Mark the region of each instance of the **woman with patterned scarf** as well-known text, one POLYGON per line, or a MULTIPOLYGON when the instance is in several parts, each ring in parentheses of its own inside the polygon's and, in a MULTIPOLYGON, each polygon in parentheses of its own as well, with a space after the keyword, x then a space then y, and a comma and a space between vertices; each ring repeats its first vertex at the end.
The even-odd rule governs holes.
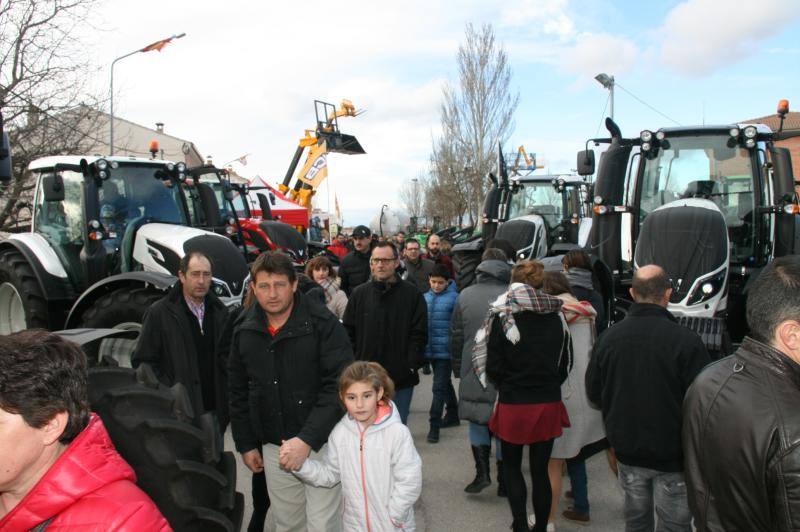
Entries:
POLYGON ((348 300, 346 294, 339 288, 333 275, 333 268, 330 260, 323 256, 317 256, 312 259, 306 264, 305 273, 309 277, 323 288, 327 307, 341 322, 348 300))
POLYGON ((534 514, 536 518, 533 530, 543 532, 547 530, 552 495, 548 475, 548 464, 554 440, 570 422, 561 398, 561 387, 571 367, 572 351, 569 329, 561 312, 562 300, 533 288, 541 285, 544 269, 541 263, 527 260, 513 267, 510 289, 492 303, 483 327, 476 335, 476 343, 473 353, 473 366, 480 382, 485 385, 487 377, 498 389, 498 401, 488 427, 501 441, 505 479, 515 532, 530 530, 526 509, 527 490, 522 472, 522 459, 525 446, 529 446, 534 514))

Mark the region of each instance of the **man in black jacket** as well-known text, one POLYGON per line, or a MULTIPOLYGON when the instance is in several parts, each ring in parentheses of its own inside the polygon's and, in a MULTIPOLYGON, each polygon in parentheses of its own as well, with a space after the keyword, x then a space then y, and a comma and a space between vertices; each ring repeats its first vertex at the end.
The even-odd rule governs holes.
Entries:
POLYGON ((378 362, 385 368, 394 382, 396 390, 394 400, 403 423, 406 423, 413 393, 413 387, 419 383, 418 370, 424 362, 423 357, 428 335, 427 320, 427 306, 422 295, 415 286, 401 279, 396 272, 399 260, 396 248, 390 242, 378 242, 374 248, 370 259, 372 279, 354 290, 348 302, 343 319, 343 323, 350 336, 357 359, 378 362))
POLYGON ((651 531, 655 529, 653 506, 659 521, 657 530, 691 531, 691 522, 683 473, 683 457, 681 447, 681 405, 687 389, 697 374, 711 360, 698 334, 678 324, 667 308, 672 291, 666 273, 659 266, 649 265, 637 269, 630 292, 635 302, 624 320, 605 331, 595 345, 586 375, 588 399, 602 408, 608 439, 618 458, 620 483, 625 493, 626 531, 651 531))
POLYGON ((342 258, 338 272, 341 282, 340 288, 350 297, 353 289, 369 280, 370 274, 370 254, 372 242, 371 238, 372 236, 370 229, 362 225, 358 225, 353 232, 353 239, 354 249, 342 258))
POLYGON ((405 271, 402 276, 404 280, 416 286, 422 294, 426 293, 430 288, 428 279, 434 268, 435 262, 421 257, 421 247, 418 240, 412 238, 405 241, 404 260, 405 271))
POLYGON ((346 332, 334 315, 322 304, 299 292, 297 278, 290 259, 280 252, 274 251, 261 254, 251 268, 251 286, 256 302, 244 311, 234 330, 229 363, 231 420, 234 442, 248 468, 255 472, 265 470, 271 507, 278 531, 338 531, 341 525, 339 488, 315 488, 304 484, 290 473, 299 468, 309 455, 315 457, 322 453, 329 434, 342 415, 337 386, 339 374, 352 360, 352 352, 346 332), (263 460, 259 451, 263 444, 263 460))
POLYGON ((160 381, 169 386, 180 382, 186 387, 196 414, 211 411, 216 412, 223 433, 228 422, 228 403, 226 387, 226 356, 220 343, 228 313, 223 303, 211 292, 212 266, 209 259, 199 251, 191 251, 182 258, 179 267, 179 281, 173 285, 165 297, 157 302, 146 312, 137 346, 132 356, 132 366, 136 368, 143 363, 149 364, 160 381))
POLYGON ((736 353, 709 366, 697 378, 689 390, 683 406, 684 419, 683 435, 689 503, 698 531, 743 530, 754 532, 780 532, 800 530, 800 416, 800 257, 780 257, 766 267, 748 289, 747 317, 750 333, 736 353))

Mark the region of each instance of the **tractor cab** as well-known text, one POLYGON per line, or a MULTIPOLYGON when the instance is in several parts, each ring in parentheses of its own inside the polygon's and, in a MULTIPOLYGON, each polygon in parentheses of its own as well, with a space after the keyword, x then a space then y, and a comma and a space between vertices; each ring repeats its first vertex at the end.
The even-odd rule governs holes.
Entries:
POLYGON ((180 166, 165 162, 126 157, 86 158, 66 156, 45 158, 34 161, 29 167, 36 179, 32 232, 44 238, 59 260, 76 290, 82 290, 101 279, 110 275, 131 271, 137 267, 133 252, 133 245, 138 229, 146 223, 187 225, 185 203, 179 186, 180 166))

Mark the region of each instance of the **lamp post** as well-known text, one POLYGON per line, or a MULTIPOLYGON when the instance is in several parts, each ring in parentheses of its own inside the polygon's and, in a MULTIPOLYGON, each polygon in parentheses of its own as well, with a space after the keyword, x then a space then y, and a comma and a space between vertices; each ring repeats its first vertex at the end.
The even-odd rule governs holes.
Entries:
POLYGON ((608 74, 604 73, 599 73, 594 79, 599 82, 602 86, 610 91, 610 117, 613 121, 614 117, 614 93, 615 79, 613 75, 609 76, 608 74))
POLYGON ((159 51, 170 42, 174 39, 179 39, 185 36, 185 33, 181 33, 155 42, 147 46, 116 58, 111 62, 110 83, 110 143, 109 154, 114 155, 114 110, 113 99, 114 95, 113 91, 114 81, 114 67, 118 61, 138 53, 148 52, 154 50, 159 51))

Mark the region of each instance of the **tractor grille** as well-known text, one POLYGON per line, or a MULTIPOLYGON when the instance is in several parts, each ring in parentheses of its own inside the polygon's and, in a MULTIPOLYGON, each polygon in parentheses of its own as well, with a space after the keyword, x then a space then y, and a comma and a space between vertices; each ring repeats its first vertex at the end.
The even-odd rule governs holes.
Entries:
POLYGON ((678 318, 679 323, 684 326, 697 333, 701 337, 713 360, 727 355, 728 348, 726 338, 726 323, 724 319, 720 318, 690 317, 683 316, 678 318))

